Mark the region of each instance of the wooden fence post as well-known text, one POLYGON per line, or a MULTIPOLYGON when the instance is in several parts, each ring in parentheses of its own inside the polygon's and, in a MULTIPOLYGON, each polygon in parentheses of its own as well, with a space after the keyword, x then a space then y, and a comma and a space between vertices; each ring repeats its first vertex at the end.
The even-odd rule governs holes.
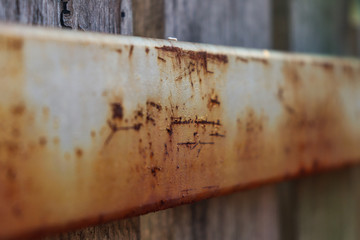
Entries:
MULTIPOLYGON (((359 175, 359 167, 354 167, 309 177, 282 184, 279 197, 282 204, 282 239, 358 239, 357 220, 359 197, 359 193, 358 189, 359 185, 356 181, 359 175)), ((347 25, 347 21, 348 1, 326 0, 290 0, 289 27, 290 50, 295 52, 329 54, 342 55, 346 54, 348 50, 346 45, 347 25)))

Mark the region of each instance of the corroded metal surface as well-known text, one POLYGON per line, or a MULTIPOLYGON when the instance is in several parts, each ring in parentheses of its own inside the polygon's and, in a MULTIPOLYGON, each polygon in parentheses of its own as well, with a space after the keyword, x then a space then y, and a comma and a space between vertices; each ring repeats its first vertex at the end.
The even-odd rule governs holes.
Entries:
POLYGON ((2 25, 0 33, 0 238, 10 238, 69 228, 148 212, 227 193, 260 184, 360 162, 360 62, 355 60, 284 54, 169 41, 68 32, 2 25))

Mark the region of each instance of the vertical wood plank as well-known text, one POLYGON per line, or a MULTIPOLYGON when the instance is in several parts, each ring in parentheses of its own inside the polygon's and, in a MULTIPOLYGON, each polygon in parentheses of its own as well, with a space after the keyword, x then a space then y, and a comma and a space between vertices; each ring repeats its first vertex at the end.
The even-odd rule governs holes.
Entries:
POLYGON ((60 18, 58 17, 60 13, 60 8, 61 6, 60 1, 52 0, 47 1, 45 0, 30 0, 26 1, 16 0, 0 0, 0 21, 14 22, 26 24, 39 25, 56 27, 60 27, 60 18))
POLYGON ((164 38, 165 17, 164 6, 164 0, 132 0, 133 10, 133 16, 134 22, 133 20, 134 35, 137 36, 156 38, 164 38))
POLYGON ((178 38, 178 40, 196 42, 216 44, 257 48, 269 48, 271 45, 271 4, 270 0, 226 0, 222 1, 214 0, 203 1, 199 0, 168 0, 165 5, 165 20, 166 18, 165 33, 166 37, 170 36, 178 38))
POLYGON ((129 219, 120 221, 116 221, 101 225, 86 228, 71 232, 61 234, 44 238, 44 240, 82 240, 86 239, 97 240, 111 240, 115 239, 134 240, 140 239, 139 222, 139 217, 129 219))
MULTIPOLYGON (((93 31, 110 33, 132 35, 132 11, 131 0, 105 0, 103 1, 89 0, 0 0, 0 21, 46 26, 85 31, 93 31)), ((90 227, 73 232, 65 233, 45 238, 46 240, 69 239, 74 240, 79 239, 140 239, 140 235, 139 216, 135 218, 117 221, 98 226, 90 227)))
POLYGON ((86 31, 92 31, 119 34, 132 34, 132 17, 131 0, 105 0, 101 1, 93 0, 29 0, 25 1, 17 0, 0 0, 0 21, 15 22, 26 24, 38 25, 86 31))
POLYGON ((292 51, 313 53, 334 54, 340 55, 344 53, 346 48, 344 38, 346 36, 347 24, 347 20, 348 0, 341 1, 337 0, 292 0, 290 9, 291 13, 291 26, 290 30, 291 48, 292 51))
POLYGON ((267 186, 262 188, 203 201, 196 203, 141 216, 141 238, 144 240, 167 239, 185 239, 189 240, 204 239, 279 239, 277 216, 278 213, 276 201, 271 200, 276 198, 276 193, 272 187, 267 186))
POLYGON ((272 3, 272 44, 273 42, 272 48, 283 51, 288 51, 290 42, 289 36, 290 24, 289 18, 290 10, 290 2, 287 0, 273 0, 272 3))
MULTIPOLYGON (((271 44, 271 0, 230 0, 220 1, 212 0, 208 1, 194 0, 189 1, 181 0, 170 0, 155 4, 155 1, 145 0, 146 7, 141 7, 134 0, 134 33, 140 36, 165 38, 170 36, 182 41, 187 41, 257 48, 269 48, 271 44), (154 25, 147 28, 147 24, 154 25)), ((277 190, 275 186, 268 186, 259 189, 217 198, 141 216, 141 239, 279 239, 277 190)))
POLYGON ((298 225, 298 239, 355 239, 359 239, 356 235, 356 217, 357 185, 353 180, 352 168, 314 176, 303 179, 296 182, 298 207, 297 211, 298 225))

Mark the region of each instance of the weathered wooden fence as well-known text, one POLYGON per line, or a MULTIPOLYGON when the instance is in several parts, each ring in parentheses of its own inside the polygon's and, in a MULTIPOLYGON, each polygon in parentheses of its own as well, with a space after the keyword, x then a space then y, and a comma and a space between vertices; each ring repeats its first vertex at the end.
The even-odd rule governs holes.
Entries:
MULTIPOLYGON (((254 48, 273 49, 296 52, 353 56, 360 54, 360 27, 351 19, 350 12, 359 2, 348 0, 219 0, 108 0, 104 1, 88 0, 0 0, 0 20, 5 21, 62 28, 68 30, 91 31, 159 38, 174 37, 181 41, 187 41, 254 48)), ((50 237, 47 239, 242 239, 360 239, 360 218, 360 170, 357 166, 288 182, 264 186, 256 189, 186 205, 149 214, 50 237)))

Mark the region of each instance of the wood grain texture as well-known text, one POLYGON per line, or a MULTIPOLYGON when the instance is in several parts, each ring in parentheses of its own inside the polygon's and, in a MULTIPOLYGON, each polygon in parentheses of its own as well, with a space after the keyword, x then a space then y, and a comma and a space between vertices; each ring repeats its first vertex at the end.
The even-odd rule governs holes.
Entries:
POLYGON ((137 36, 156 38, 164 38, 165 17, 164 6, 164 0, 132 0, 133 10, 133 16, 134 22, 133 20, 134 35, 137 36))
POLYGON ((47 237, 43 238, 43 240, 82 240, 86 239, 97 240, 112 240, 117 239, 136 240, 140 239, 139 217, 129 219, 111 222, 106 224, 90 227, 71 232, 61 234, 47 237))
MULTIPOLYGON (((145 7, 139 12, 140 7, 134 8, 135 30, 135 35, 150 37, 175 37, 182 41, 187 41, 257 48, 269 48, 271 44, 271 6, 269 0, 247 0, 205 1, 195 0, 189 1, 177 0, 165 1, 164 10, 162 4, 155 5, 154 1, 144 1, 148 4, 153 3, 152 7, 145 7), (138 22, 147 23, 149 21, 153 27, 150 32, 143 23, 137 26, 138 22), (161 11, 165 11, 165 17, 161 11)), ((269 186, 255 191, 234 194, 226 197, 212 199, 147 215, 141 217, 141 231, 143 239, 279 239, 278 206, 276 186, 269 186)))
POLYGON ((270 0, 227 0, 223 1, 211 0, 208 1, 196 0, 189 1, 185 0, 170 0, 165 2, 165 17, 166 21, 165 30, 165 36, 175 37, 182 41, 186 41, 206 43, 257 48, 269 48, 271 45, 271 4, 270 0))
POLYGON ((0 21, 14 22, 26 24, 38 25, 86 31, 92 31, 119 34, 123 34, 132 35, 132 12, 130 0, 107 0, 103 1, 89 0, 33 0, 27 1, 15 0, 0 0, 0 21))
POLYGON ((0 0, 0 20, 3 21, 21 23, 26 24, 47 26, 56 27, 60 27, 60 18, 61 6, 60 1, 52 0, 31 0, 27 1, 15 0, 0 0))
POLYGON ((268 186, 254 190, 234 194, 179 207, 141 216, 141 232, 143 240, 168 239, 187 239, 191 240, 204 239, 279 239, 277 216, 278 212, 276 202, 268 200, 276 197, 273 187, 268 186))

